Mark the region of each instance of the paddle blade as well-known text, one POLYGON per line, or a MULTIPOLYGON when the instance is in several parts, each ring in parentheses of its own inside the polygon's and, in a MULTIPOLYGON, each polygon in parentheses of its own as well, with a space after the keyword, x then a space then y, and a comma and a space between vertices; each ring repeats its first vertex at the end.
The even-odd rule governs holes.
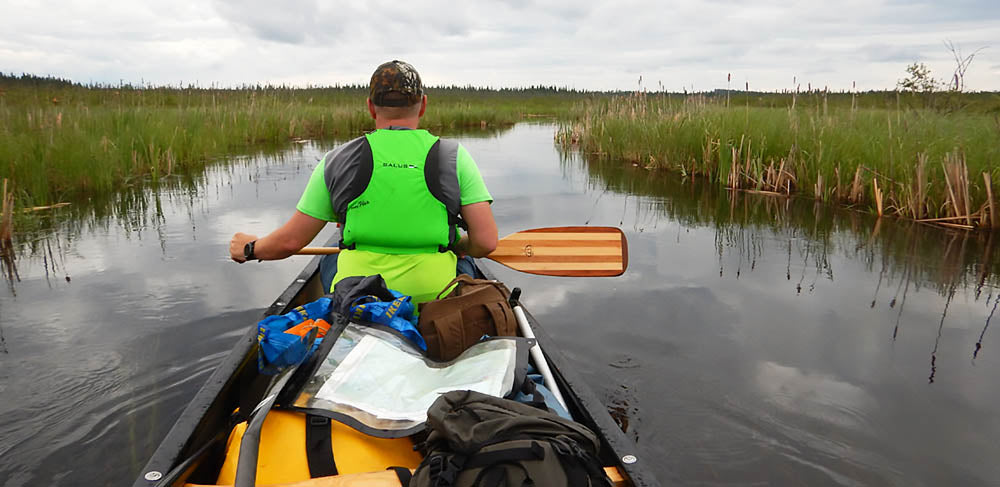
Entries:
POLYGON ((559 227, 532 229, 508 235, 500 240, 496 249, 488 258, 513 269, 528 273, 553 276, 585 277, 618 276, 625 272, 628 262, 626 237, 620 229, 612 227, 559 227))

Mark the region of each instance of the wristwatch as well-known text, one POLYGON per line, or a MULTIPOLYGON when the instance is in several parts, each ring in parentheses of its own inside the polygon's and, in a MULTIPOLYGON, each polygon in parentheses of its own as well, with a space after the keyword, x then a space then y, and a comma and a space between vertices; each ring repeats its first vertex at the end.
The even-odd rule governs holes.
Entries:
POLYGON ((243 254, 244 252, 244 257, 246 261, 255 260, 260 260, 254 255, 255 240, 249 242, 245 244, 243 254))

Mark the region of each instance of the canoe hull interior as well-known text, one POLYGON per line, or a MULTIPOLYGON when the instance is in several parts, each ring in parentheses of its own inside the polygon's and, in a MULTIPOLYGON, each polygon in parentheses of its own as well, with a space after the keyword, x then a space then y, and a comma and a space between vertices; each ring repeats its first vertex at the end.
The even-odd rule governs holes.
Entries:
MULTIPOLYGON (((234 415, 235 411, 251 411, 264 396, 272 377, 258 374, 256 361, 257 351, 256 327, 247 326, 247 331, 187 406, 138 476, 133 487, 180 486, 187 482, 212 484, 224 459, 226 438, 236 422, 245 420, 244 416, 234 415)), ((659 485, 637 454, 635 443, 622 432, 593 392, 574 371, 559 365, 566 363, 549 336, 528 312, 528 320, 560 386, 573 416, 596 432, 602 441, 601 460, 605 466, 615 466, 636 486, 659 485)), ((292 283, 265 311, 265 316, 284 313, 294 307, 314 300, 324 294, 319 278, 318 268, 321 257, 317 256, 310 261, 292 283)))

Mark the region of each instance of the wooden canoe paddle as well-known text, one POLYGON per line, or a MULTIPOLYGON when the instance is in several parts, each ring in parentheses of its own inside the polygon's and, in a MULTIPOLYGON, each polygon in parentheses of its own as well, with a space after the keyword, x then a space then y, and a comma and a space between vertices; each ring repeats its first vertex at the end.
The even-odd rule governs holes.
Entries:
MULTIPOLYGON (((580 277, 609 277, 622 275, 628 267, 628 254, 626 237, 620 229, 613 227, 572 226, 530 229, 514 233, 499 240, 496 250, 485 257, 512 269, 537 275, 580 277)), ((341 250, 335 247, 306 247, 299 251, 299 255, 323 255, 337 253, 341 250)))

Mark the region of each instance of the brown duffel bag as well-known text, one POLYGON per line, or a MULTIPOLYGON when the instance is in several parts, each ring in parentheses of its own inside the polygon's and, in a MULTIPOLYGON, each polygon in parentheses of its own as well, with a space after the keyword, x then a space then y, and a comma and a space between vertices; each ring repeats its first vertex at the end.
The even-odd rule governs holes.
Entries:
POLYGON ((484 335, 495 336, 517 336, 517 321, 508 300, 510 292, 503 283, 495 280, 476 279, 461 273, 439 293, 436 300, 423 303, 419 305, 418 329, 427 343, 429 356, 435 360, 444 361, 452 360, 469 347, 479 342, 484 335), (455 289, 442 299, 441 295, 453 287, 455 289))

